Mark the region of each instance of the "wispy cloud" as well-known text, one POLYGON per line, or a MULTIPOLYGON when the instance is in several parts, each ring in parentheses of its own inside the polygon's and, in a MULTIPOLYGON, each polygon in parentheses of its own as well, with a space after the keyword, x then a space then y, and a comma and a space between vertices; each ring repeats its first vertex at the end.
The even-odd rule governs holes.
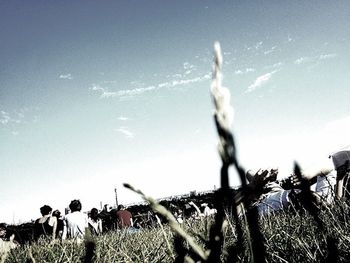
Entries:
POLYGON ((247 46, 246 44, 245 49, 247 51, 252 51, 256 50, 261 49, 263 45, 263 41, 260 41, 256 43, 251 46, 247 46))
POLYGON ((322 54, 318 56, 309 57, 305 56, 306 57, 301 57, 295 60, 294 63, 294 64, 299 65, 307 63, 315 62, 323 60, 332 59, 338 56, 337 55, 336 53, 331 53, 329 54, 322 54))
POLYGON ((262 47, 263 43, 261 40, 260 42, 259 42, 255 45, 255 49, 260 49, 262 47))
POLYGON ((133 80, 135 81, 131 81, 130 84, 131 86, 137 88, 144 87, 145 85, 146 84, 138 80, 133 80))
POLYGON ((18 135, 19 134, 18 129, 20 126, 32 123, 36 123, 40 120, 38 115, 32 115, 35 114, 40 110, 36 107, 24 107, 19 109, 13 110, 11 112, 3 110, 0 110, 0 127, 9 131, 14 135, 18 135))
POLYGON ((61 79, 72 80, 73 78, 71 74, 69 73, 67 74, 63 74, 59 75, 60 80, 61 79))
POLYGON ((104 88, 97 84, 93 84, 93 85, 90 89, 94 91, 100 92, 101 93, 100 98, 106 98, 113 97, 117 95, 116 92, 111 92, 107 90, 109 89, 105 88, 104 88))
POLYGON ((245 92, 245 93, 249 93, 255 91, 256 89, 261 87, 265 85, 271 78, 273 74, 277 72, 277 70, 275 70, 273 71, 268 73, 260 76, 257 78, 256 79, 253 84, 250 85, 245 92))
POLYGON ((279 62, 275 63, 271 65, 265 66, 264 69, 274 69, 281 68, 282 67, 284 63, 282 62, 279 62))
POLYGON ((124 127, 120 127, 117 129, 114 130, 122 134, 127 138, 129 139, 133 139, 134 137, 134 133, 131 132, 128 128, 123 126, 124 127))
POLYGON ((0 111, 0 123, 4 125, 8 124, 11 120, 11 119, 8 113, 4 111, 0 111))
POLYGON ((320 55, 319 58, 321 60, 327 59, 331 59, 337 57, 337 54, 333 53, 332 54, 328 54, 320 55))
POLYGON ((117 118, 119 119, 118 120, 122 121, 126 121, 131 120, 127 117, 121 116, 117 118))
POLYGON ((204 75, 203 76, 191 78, 177 79, 160 83, 159 84, 136 88, 127 89, 116 91, 109 91, 109 89, 97 84, 93 84, 93 85, 90 89, 94 91, 96 91, 100 93, 100 98, 122 97, 121 98, 137 96, 149 92, 165 88, 173 88, 177 86, 183 86, 199 82, 210 79, 211 77, 210 73, 208 73, 204 75))
POLYGON ((253 68, 247 68, 243 70, 238 69, 240 70, 235 70, 235 74, 238 75, 246 74, 251 72, 255 72, 255 69, 253 68))
POLYGON ((185 62, 184 64, 183 62, 183 66, 184 70, 185 70, 184 75, 188 75, 190 74, 196 69, 194 65, 190 64, 189 62, 185 62))
POLYGON ((14 112, 14 113, 10 115, 8 112, 4 111, 0 111, 0 124, 5 125, 3 126, 14 124, 20 124, 24 122, 24 117, 23 110, 19 111, 21 112, 14 112))
POLYGON ((297 59, 294 61, 294 64, 298 65, 306 63, 311 61, 312 59, 309 57, 301 57, 297 59))
POLYGON ((274 46, 272 47, 268 50, 264 51, 264 55, 267 55, 275 51, 277 47, 278 46, 274 46))
POLYGON ((147 86, 149 87, 137 88, 122 90, 120 90, 116 92, 115 92, 113 96, 122 97, 131 97, 140 95, 158 89, 157 87, 153 86, 147 86))
POLYGON ((156 86, 159 88, 171 88, 182 85, 186 85, 188 84, 200 82, 204 80, 210 79, 210 73, 204 75, 203 76, 186 79, 174 80, 161 83, 160 83, 156 86))

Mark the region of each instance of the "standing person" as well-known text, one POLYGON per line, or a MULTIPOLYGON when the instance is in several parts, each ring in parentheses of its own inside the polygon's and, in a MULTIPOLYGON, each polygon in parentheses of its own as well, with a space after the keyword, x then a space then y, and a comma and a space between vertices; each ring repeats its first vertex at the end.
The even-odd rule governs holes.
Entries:
POLYGON ((87 215, 81 212, 81 210, 82 206, 80 201, 78 200, 72 200, 69 206, 71 213, 67 214, 64 219, 64 229, 62 239, 70 238, 72 239, 76 239, 77 242, 81 242, 83 239, 85 235, 85 231, 88 226, 88 219, 87 215))
POLYGON ((108 210, 108 206, 106 204, 103 209, 99 214, 99 216, 102 222, 103 231, 108 231, 112 229, 115 229, 115 221, 117 220, 113 219, 116 217, 116 213, 114 210, 114 213, 108 210))
POLYGON ((49 205, 45 205, 39 209, 42 215, 42 217, 38 218, 35 222, 34 227, 34 231, 35 239, 37 240, 42 236, 49 237, 53 239, 55 239, 57 226, 57 218, 52 216, 51 215, 52 209, 49 205))
POLYGON ((94 208, 92 208, 90 212, 90 214, 88 220, 89 228, 91 231, 93 233, 97 235, 103 234, 102 233, 102 221, 99 217, 98 213, 98 209, 94 208))
POLYGON ((63 220, 61 216, 61 212, 58 210, 56 210, 52 212, 52 216, 56 217, 57 219, 57 225, 56 234, 56 238, 61 239, 63 234, 64 224, 63 220))
POLYGON ((116 212, 117 220, 117 225, 119 229, 128 228, 133 227, 133 222, 132 215, 128 210, 127 211, 123 205, 119 205, 118 207, 118 211, 116 212))

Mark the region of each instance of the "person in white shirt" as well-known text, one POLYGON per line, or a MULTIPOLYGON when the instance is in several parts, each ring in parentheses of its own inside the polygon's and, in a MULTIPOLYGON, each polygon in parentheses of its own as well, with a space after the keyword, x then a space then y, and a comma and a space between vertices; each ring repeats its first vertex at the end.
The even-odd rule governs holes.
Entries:
MULTIPOLYGON (((259 198, 253 205, 257 207, 258 213, 262 216, 270 214, 272 212, 276 212, 287 208, 291 205, 293 205, 293 200, 291 200, 292 188, 295 189, 293 193, 292 197, 297 198, 297 196, 300 191, 298 188, 298 180, 296 176, 294 176, 290 179, 294 182, 291 188, 285 186, 283 182, 273 181, 267 182, 263 189, 263 194, 259 198)), ((336 176, 335 172, 327 169, 323 169, 317 174, 310 178, 308 178, 308 182, 310 186, 316 183, 315 189, 312 193, 315 200, 318 204, 330 205, 334 200, 334 193, 336 182, 336 176)), ((272 178, 277 177, 278 170, 271 170, 272 178)), ((252 179, 252 174, 247 174, 248 181, 252 179)), ((259 176, 258 172, 256 176, 259 176)))
POLYGON ((333 203, 335 196, 335 189, 337 182, 337 175, 335 170, 333 170, 326 174, 318 174, 315 188, 315 192, 318 194, 320 198, 325 204, 329 205, 333 203))
POLYGON ((84 239, 86 228, 88 228, 88 219, 87 215, 81 212, 81 210, 82 206, 80 201, 78 200, 72 200, 69 206, 71 213, 67 214, 64 219, 64 229, 62 238, 63 240, 67 238, 74 239, 78 242, 80 242, 84 239))

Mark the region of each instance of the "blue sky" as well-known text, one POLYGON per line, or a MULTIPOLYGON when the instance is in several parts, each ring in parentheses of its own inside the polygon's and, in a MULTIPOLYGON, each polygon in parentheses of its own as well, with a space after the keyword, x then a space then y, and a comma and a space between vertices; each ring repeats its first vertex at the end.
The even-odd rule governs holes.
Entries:
MULTIPOLYGON (((0 221, 21 222, 39 217, 39 208, 46 203, 62 211, 75 198, 81 199, 84 211, 100 206, 100 202, 113 204, 115 186, 118 190, 120 202, 129 203, 141 200, 138 196, 121 186, 125 181, 155 197, 186 193, 192 190, 209 190, 219 185, 220 160, 216 151, 217 137, 212 117, 213 107, 209 92, 214 42, 219 40, 223 53, 223 84, 230 89, 235 113, 233 128, 236 136, 242 165, 248 169, 279 167, 281 176, 288 176, 296 159, 306 169, 312 170, 331 166, 328 154, 349 145, 350 113, 349 99, 350 95, 348 72, 350 68, 350 4, 346 1, 225 1, 215 4, 209 1, 0 1, 0 177, 2 190, 0 194, 0 221)), ((238 185, 235 173, 231 172, 231 185, 238 185)))

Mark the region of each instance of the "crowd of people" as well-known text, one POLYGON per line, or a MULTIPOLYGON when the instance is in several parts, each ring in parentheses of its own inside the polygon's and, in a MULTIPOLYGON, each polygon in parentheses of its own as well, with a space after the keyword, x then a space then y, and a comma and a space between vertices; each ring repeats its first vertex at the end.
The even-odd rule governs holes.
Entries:
MULTIPOLYGON (((24 244, 25 242, 38 241, 41 239, 57 240, 61 241, 70 240, 74 240, 79 243, 83 241, 85 236, 88 232, 92 235, 98 236, 107 231, 125 231, 128 233, 135 233, 148 226, 147 224, 154 226, 155 219, 155 215, 149 211, 146 216, 138 212, 133 216, 131 212, 123 205, 118 205, 116 210, 106 205, 100 212, 97 208, 93 208, 87 212, 82 212, 82 205, 80 200, 72 200, 69 205, 69 209, 66 209, 66 214, 63 216, 59 210, 54 210, 48 205, 43 205, 40 209, 41 216, 31 223, 31 234, 18 243, 24 244)), ((182 207, 171 204, 170 210, 171 210, 180 224, 187 220, 197 219, 214 214, 216 210, 210 208, 210 205, 206 203, 201 204, 199 208, 194 202, 189 202, 182 207)), ((10 241, 10 235, 14 232, 8 228, 6 224, 0 224, 0 239, 4 241, 10 241)), ((21 235, 22 233, 17 232, 16 235, 21 235)), ((23 239, 23 237, 18 238, 23 239)))
MULTIPOLYGON (((62 217, 61 214, 58 210, 52 211, 51 206, 45 205, 39 209, 42 215, 42 216, 35 221, 34 226, 35 240, 37 240, 41 237, 48 237, 53 239, 58 239, 62 240, 71 239, 81 242, 83 240, 86 233, 88 231, 93 235, 98 235, 102 234, 103 228, 101 219, 99 216, 99 212, 97 208, 93 208, 87 213, 82 212, 82 205, 80 200, 72 200, 69 205, 70 212, 62 217)), ((131 213, 122 205, 119 205, 115 216, 118 229, 124 229, 133 230, 133 221, 131 213)))

